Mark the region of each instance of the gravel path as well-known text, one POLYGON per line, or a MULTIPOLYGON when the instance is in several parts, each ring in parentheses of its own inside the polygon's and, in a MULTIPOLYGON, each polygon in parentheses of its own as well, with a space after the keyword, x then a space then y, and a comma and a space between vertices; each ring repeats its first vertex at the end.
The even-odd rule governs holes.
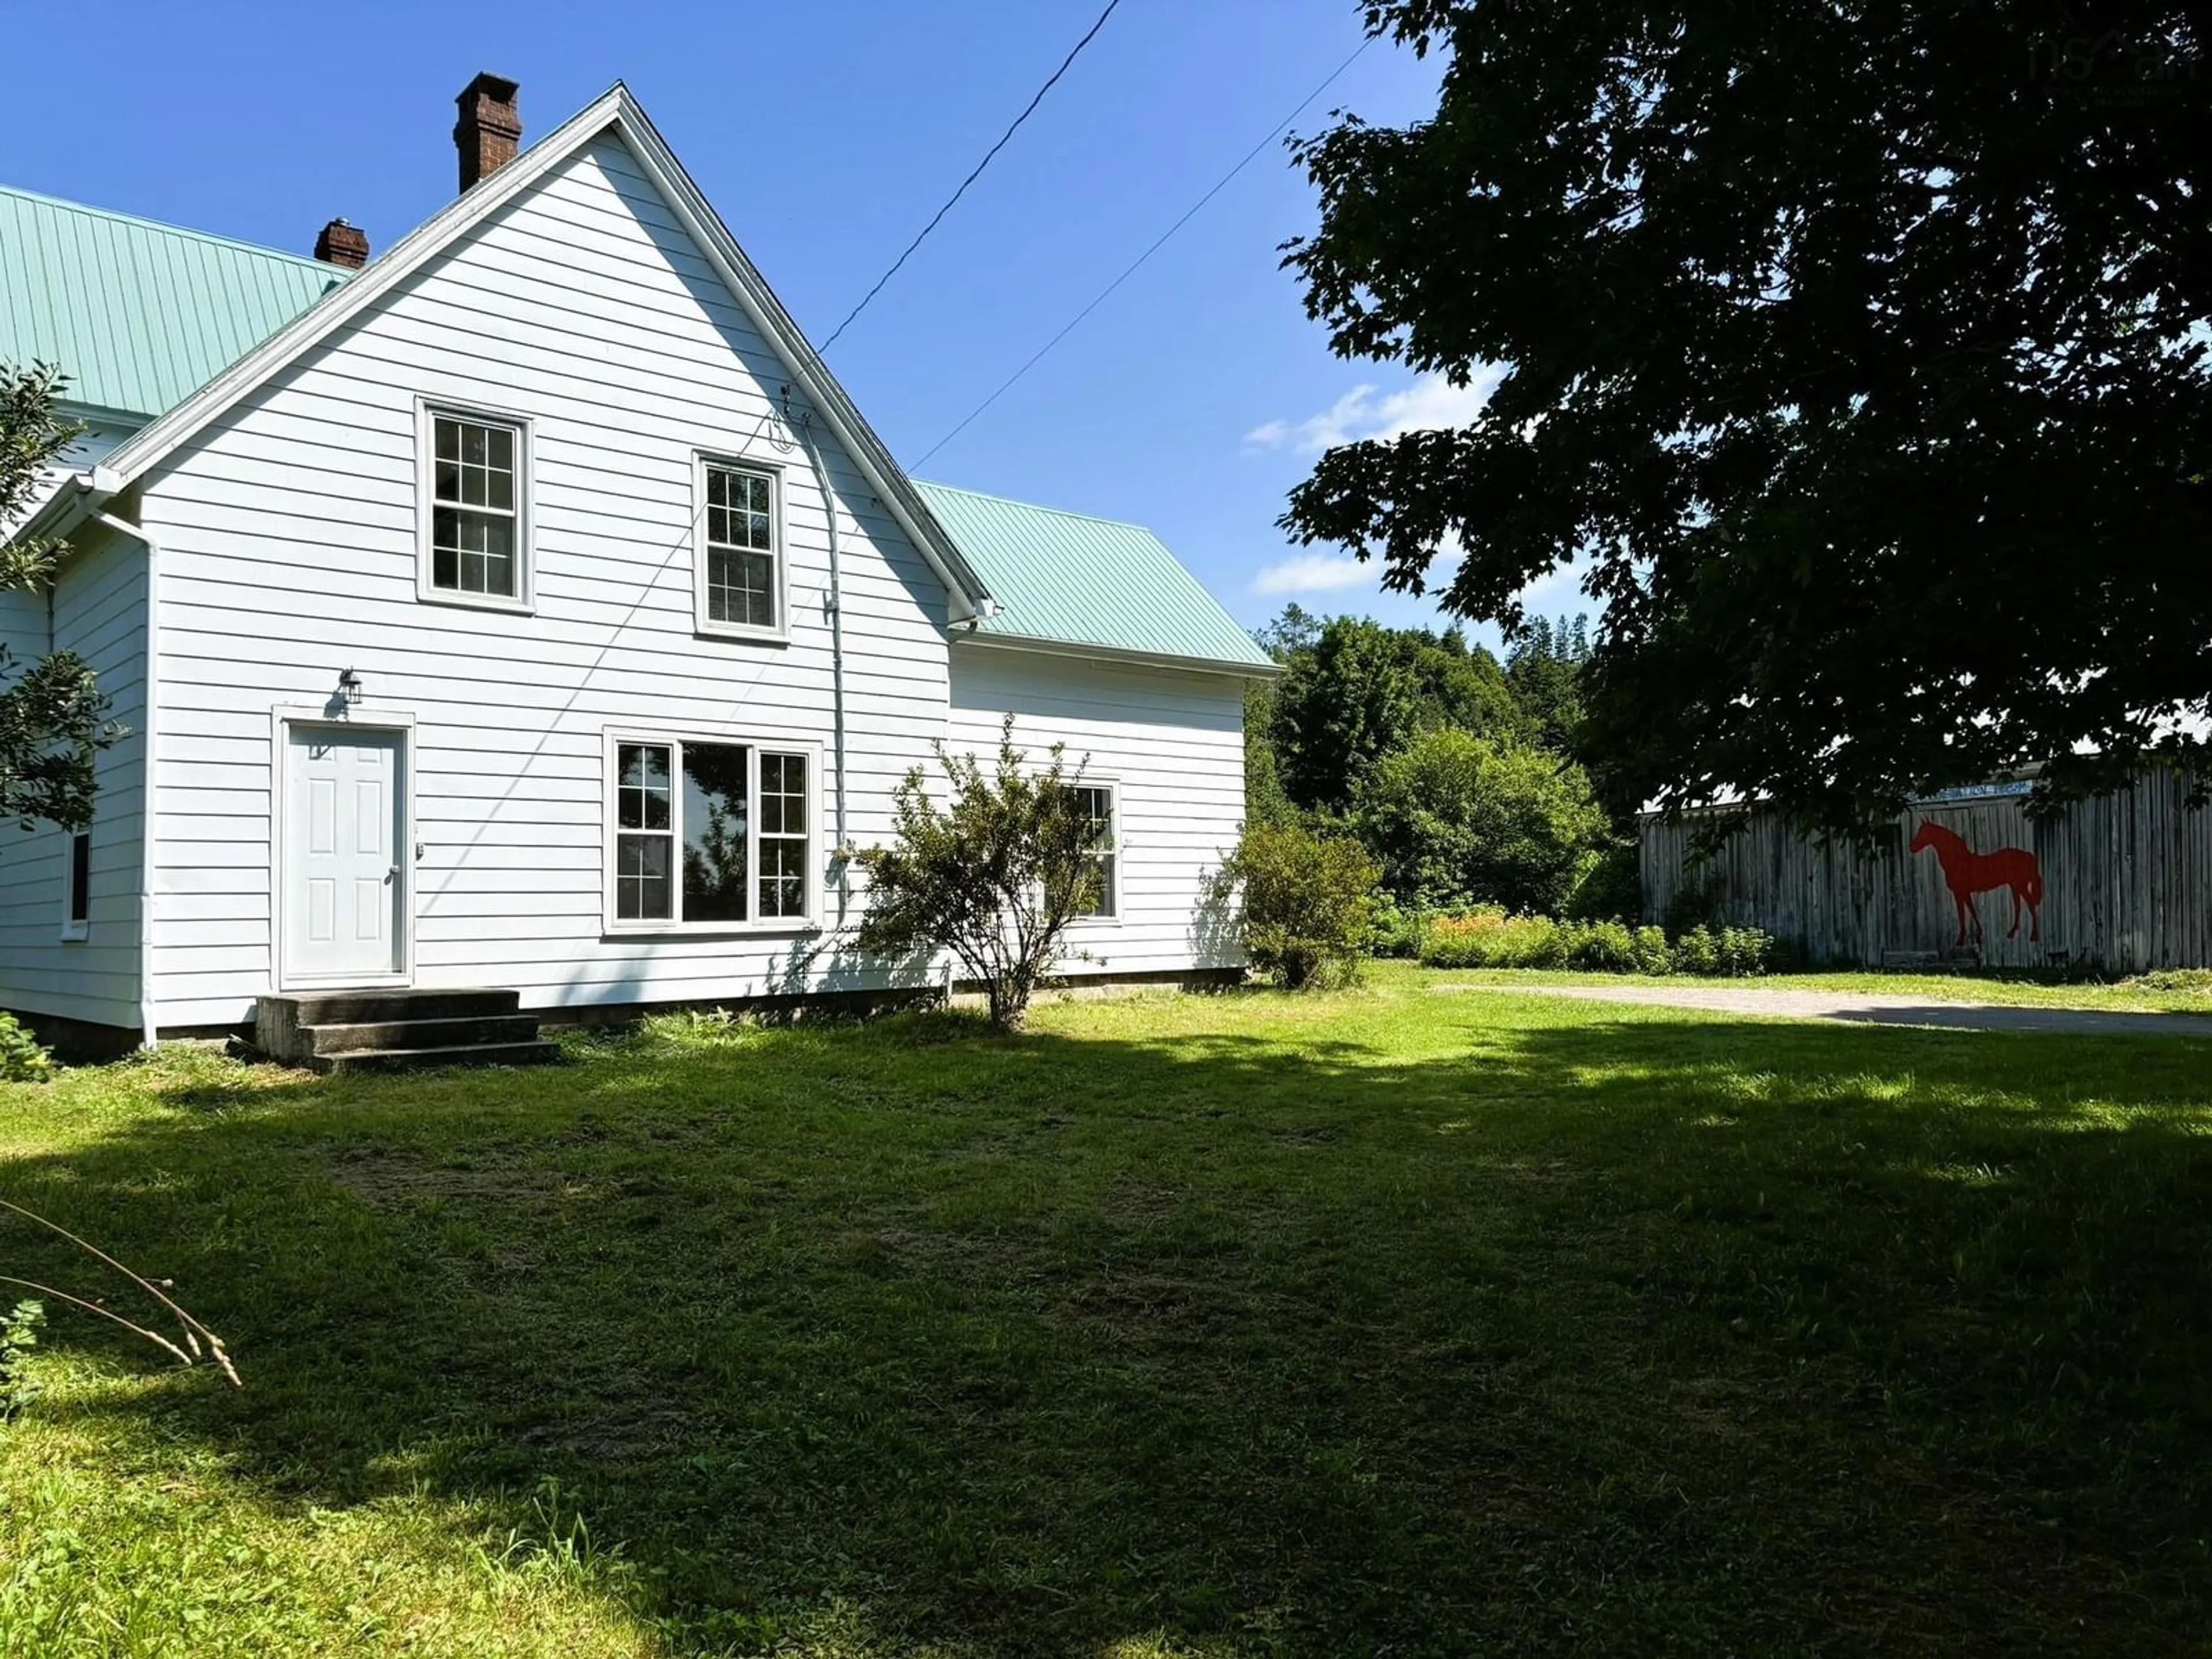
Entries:
POLYGON ((1765 1017, 1989 1030, 2106 1036, 2110 1035, 2212 1037, 2212 1016, 2090 1010, 1947 1001, 1898 994, 1751 988, 1693 987, 1485 985, 1439 985, 1439 993, 1477 992, 1559 996, 1593 1001, 1635 1004, 1765 1017))

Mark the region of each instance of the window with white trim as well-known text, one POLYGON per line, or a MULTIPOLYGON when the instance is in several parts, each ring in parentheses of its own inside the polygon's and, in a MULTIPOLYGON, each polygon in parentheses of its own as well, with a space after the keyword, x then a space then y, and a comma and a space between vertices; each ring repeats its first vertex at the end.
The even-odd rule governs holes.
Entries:
POLYGON ((88 937, 91 836, 88 830, 79 830, 70 835, 65 851, 64 888, 64 906, 62 938, 79 941, 88 937))
POLYGON ((717 739, 616 734, 610 743, 609 926, 617 930, 720 929, 806 921, 811 918, 816 814, 812 798, 815 757, 810 752, 717 739))
POLYGON ((702 632, 781 636, 786 628, 778 477, 773 471, 703 459, 701 464, 702 499, 699 542, 695 564, 696 623, 702 632))
POLYGON ((428 414, 430 447, 427 592, 435 596, 466 601, 526 603, 525 435, 520 423, 434 409, 428 414))
POLYGON ((1090 822, 1094 839, 1094 849, 1089 855, 1100 873, 1098 892, 1091 906, 1077 913, 1086 917, 1109 920, 1118 916, 1118 839, 1116 787, 1111 784, 1083 784, 1073 789, 1078 811, 1090 822))
POLYGON ((802 755, 763 753, 760 757, 759 908, 763 918, 803 918, 805 915, 810 816, 806 790, 808 762, 802 755))

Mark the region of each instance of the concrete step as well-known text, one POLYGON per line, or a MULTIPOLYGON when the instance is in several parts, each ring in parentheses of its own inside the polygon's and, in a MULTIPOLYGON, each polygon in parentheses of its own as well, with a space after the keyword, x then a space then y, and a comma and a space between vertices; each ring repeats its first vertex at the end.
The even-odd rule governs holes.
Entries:
POLYGON ((316 1025, 410 1020, 493 1017, 516 1013, 520 1006, 520 992, 499 988, 415 989, 343 988, 263 996, 260 1003, 283 1005, 297 1025, 316 1025))
POLYGON ((328 1073, 404 1071, 461 1066, 517 1066, 548 1063, 558 1058, 559 1046, 547 1039, 442 1047, 368 1049, 324 1053, 307 1056, 301 1063, 318 1072, 328 1073))
POLYGON ((520 991, 415 991, 340 988, 324 991, 296 991, 261 998, 254 1007, 254 1045, 264 1054, 304 1065, 323 1053, 357 1053, 364 1048, 436 1048, 440 1046, 479 1046, 529 1040, 538 1035, 538 1019, 523 1012, 520 991), (390 1029, 357 1040, 319 1040, 316 1032, 349 1029, 390 1029), (432 1026, 419 1041, 406 1033, 410 1026, 432 1026))
POLYGON ((455 1048, 530 1042, 538 1036, 538 1021, 534 1014, 511 1013, 481 1017, 450 1018, 410 1018, 368 1022, 305 1025, 297 1029, 309 1055, 374 1050, 404 1050, 455 1048))

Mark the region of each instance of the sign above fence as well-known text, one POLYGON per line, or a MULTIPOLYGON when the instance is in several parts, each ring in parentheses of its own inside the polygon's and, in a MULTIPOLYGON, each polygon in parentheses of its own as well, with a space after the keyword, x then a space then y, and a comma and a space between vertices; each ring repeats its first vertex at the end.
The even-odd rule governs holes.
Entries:
POLYGON ((1980 783, 1944 789, 1914 797, 1915 805, 2027 795, 2035 787, 2030 779, 1980 783))

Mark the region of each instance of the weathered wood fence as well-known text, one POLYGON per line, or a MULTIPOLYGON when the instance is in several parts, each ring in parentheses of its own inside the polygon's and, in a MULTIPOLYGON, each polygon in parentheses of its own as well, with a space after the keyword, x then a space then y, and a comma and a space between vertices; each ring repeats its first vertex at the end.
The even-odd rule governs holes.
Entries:
POLYGON ((1961 920, 1946 866, 1970 898, 1969 939, 1991 966, 2042 967, 2063 956, 2118 973, 2177 966, 2212 967, 2212 808, 2190 810, 2187 778, 2166 769, 2148 774, 2129 790, 2080 803, 2052 820, 2027 817, 2025 785, 1953 792, 1917 802, 1898 820, 1894 836, 1868 854, 1840 843, 1823 845, 1785 830, 1771 815, 1756 815, 1707 860, 1694 860, 1695 821, 1645 820, 1641 830, 1640 866, 1646 919, 1659 921, 1686 884, 1711 883, 1727 921, 1766 929, 1812 963, 1880 965, 1890 953, 1951 950, 1961 920), (1910 850, 1923 821, 1955 833, 1964 848, 1910 850))

